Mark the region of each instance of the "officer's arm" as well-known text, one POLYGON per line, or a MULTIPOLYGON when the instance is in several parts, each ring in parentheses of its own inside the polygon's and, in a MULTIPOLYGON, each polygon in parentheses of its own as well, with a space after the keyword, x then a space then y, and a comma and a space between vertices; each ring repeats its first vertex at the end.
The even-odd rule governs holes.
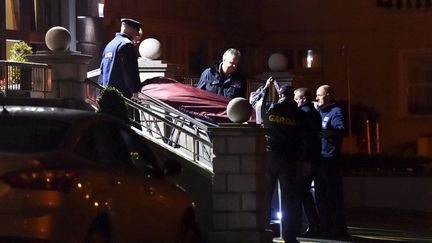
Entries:
POLYGON ((262 118, 266 118, 268 115, 269 111, 271 107, 268 101, 268 99, 269 89, 265 86, 263 90, 260 92, 263 92, 262 104, 261 109, 261 116, 262 118))
POLYGON ((119 51, 121 56, 122 74, 128 88, 131 92, 132 93, 136 93, 140 91, 141 85, 138 68, 138 62, 136 57, 135 48, 131 43, 123 46, 119 51))
POLYGON ((331 120, 331 126, 335 129, 341 130, 345 130, 344 119, 342 111, 340 108, 335 108, 334 113, 331 120))
POLYGON ((338 108, 335 111, 335 113, 331 120, 332 126, 334 129, 334 136, 339 138, 341 139, 345 134, 345 124, 344 117, 342 111, 342 109, 338 108))
POLYGON ((103 60, 100 65, 100 69, 99 67, 100 73, 98 79, 98 83, 102 85, 106 85, 103 83, 103 72, 104 74, 103 60))
POLYGON ((340 137, 344 135, 345 129, 345 124, 344 117, 342 111, 342 109, 338 107, 337 106, 334 110, 334 113, 332 117, 331 118, 331 126, 336 134, 335 135, 340 137))
MULTIPOLYGON (((265 86, 263 88, 262 93, 263 91, 263 96, 262 100, 263 100, 262 108, 262 112, 267 112, 269 109, 269 105, 270 107, 268 100, 269 91, 269 87, 273 86, 274 79, 272 78, 274 77, 269 77, 266 82, 265 86)), ((264 117, 263 115, 262 117, 264 117)))
POLYGON ((330 125, 328 129, 323 129, 321 133, 321 137, 325 138, 329 138, 331 137, 333 138, 338 137, 340 138, 344 136, 345 132, 344 118, 343 115, 342 111, 339 107, 335 107, 333 111, 330 121, 330 125))

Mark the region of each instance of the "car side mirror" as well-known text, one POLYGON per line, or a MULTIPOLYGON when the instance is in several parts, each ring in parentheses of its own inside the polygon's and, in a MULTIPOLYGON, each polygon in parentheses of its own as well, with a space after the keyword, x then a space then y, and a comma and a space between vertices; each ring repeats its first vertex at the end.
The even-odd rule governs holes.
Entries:
POLYGON ((182 168, 181 163, 176 160, 172 159, 167 159, 164 164, 163 169, 165 177, 166 176, 177 176, 181 174, 182 168))

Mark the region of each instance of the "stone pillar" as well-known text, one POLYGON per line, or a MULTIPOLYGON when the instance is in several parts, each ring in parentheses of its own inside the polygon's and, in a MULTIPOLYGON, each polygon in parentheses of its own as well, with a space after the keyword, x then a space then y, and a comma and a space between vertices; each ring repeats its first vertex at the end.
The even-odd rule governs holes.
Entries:
POLYGON ((161 60, 152 60, 144 58, 138 58, 138 65, 140 78, 141 82, 146 81, 144 80, 156 77, 165 77, 174 78, 179 71, 179 69, 177 65, 169 63, 164 62, 161 60))
POLYGON ((179 66, 174 64, 163 61, 158 59, 162 54, 162 46, 159 40, 152 38, 147 38, 142 41, 139 46, 139 50, 140 56, 138 59, 138 65, 140 78, 141 82, 145 81, 146 79, 150 79, 156 77, 161 77, 174 78, 179 72, 179 66))
POLYGON ((72 51, 76 51, 76 21, 77 17, 76 10, 76 0, 61 0, 61 25, 65 27, 65 28, 69 30, 71 37, 70 50, 72 51))
POLYGON ((219 128, 210 128, 210 133, 214 148, 215 157, 213 163, 214 178, 212 188, 212 210, 210 214, 212 218, 212 227, 206 235, 206 242, 213 243, 236 243, 240 242, 245 243, 263 243, 272 242, 272 232, 265 230, 268 222, 266 214, 265 195, 265 180, 264 176, 265 166, 265 143, 264 130, 255 124, 220 124, 219 128))
MULTIPOLYGON (((52 83, 51 88, 52 92, 46 94, 46 98, 68 98, 80 100, 85 100, 86 94, 85 86, 83 82, 87 76, 88 65, 92 57, 88 55, 84 55, 79 52, 63 51, 42 51, 35 54, 27 56, 31 62, 44 63, 52 66, 52 83)), ((36 92, 32 92, 32 97, 43 97, 36 92)))

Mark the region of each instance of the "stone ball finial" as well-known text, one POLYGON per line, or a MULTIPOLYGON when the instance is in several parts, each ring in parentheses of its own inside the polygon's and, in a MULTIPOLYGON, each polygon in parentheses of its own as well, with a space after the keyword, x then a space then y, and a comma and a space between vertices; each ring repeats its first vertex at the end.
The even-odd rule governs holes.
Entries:
POLYGON ((288 60, 286 56, 284 54, 280 53, 274 53, 269 57, 268 61, 268 65, 271 71, 279 72, 281 71, 285 71, 288 67, 288 60))
POLYGON ((71 35, 69 31, 65 28, 61 26, 56 26, 51 28, 47 31, 47 32, 45 36, 45 42, 48 48, 52 51, 64 51, 68 49, 70 45, 71 41, 71 35))
POLYGON ((161 44, 158 39, 152 38, 147 38, 142 41, 139 47, 139 52, 141 56, 141 57, 152 60, 158 59, 161 56, 162 52, 161 48, 161 44))
POLYGON ((232 122, 237 123, 242 123, 248 121, 251 115, 252 111, 252 107, 250 103, 245 98, 241 97, 238 97, 233 99, 228 103, 227 108, 227 113, 228 117, 232 122))

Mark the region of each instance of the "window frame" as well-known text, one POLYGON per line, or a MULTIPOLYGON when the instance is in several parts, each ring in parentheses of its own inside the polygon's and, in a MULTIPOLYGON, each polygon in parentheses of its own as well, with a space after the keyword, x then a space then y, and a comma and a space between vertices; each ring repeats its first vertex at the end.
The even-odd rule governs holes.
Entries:
POLYGON ((158 158, 148 145, 143 140, 143 139, 136 134, 130 129, 128 129, 117 124, 107 123, 98 123, 87 127, 81 131, 81 135, 73 150, 76 155, 92 162, 100 166, 116 168, 123 170, 134 170, 142 172, 153 177, 158 177, 163 174, 163 172, 158 163, 158 158), (150 171, 134 164, 132 157, 124 161, 112 161, 108 160, 104 162, 96 151, 96 144, 93 136, 97 133, 101 134, 101 131, 107 131, 114 132, 116 137, 118 137, 118 142, 129 155, 133 149, 130 142, 131 141, 138 145, 140 151, 147 150, 146 152, 150 152, 152 154, 143 156, 153 167, 150 171), (84 145, 93 146, 92 150, 90 154, 82 153, 80 152, 86 152, 81 142, 84 139, 90 139, 84 143, 84 145), (129 141, 126 140, 125 135, 129 137, 129 141))
POLYGON ((421 114, 411 113, 409 108, 410 87, 428 87, 432 88, 432 82, 428 83, 411 83, 409 79, 409 75, 410 61, 417 59, 429 59, 432 66, 432 49, 406 49, 399 51, 398 59, 398 64, 399 94, 399 110, 400 118, 432 118, 432 111, 428 114, 421 114))

